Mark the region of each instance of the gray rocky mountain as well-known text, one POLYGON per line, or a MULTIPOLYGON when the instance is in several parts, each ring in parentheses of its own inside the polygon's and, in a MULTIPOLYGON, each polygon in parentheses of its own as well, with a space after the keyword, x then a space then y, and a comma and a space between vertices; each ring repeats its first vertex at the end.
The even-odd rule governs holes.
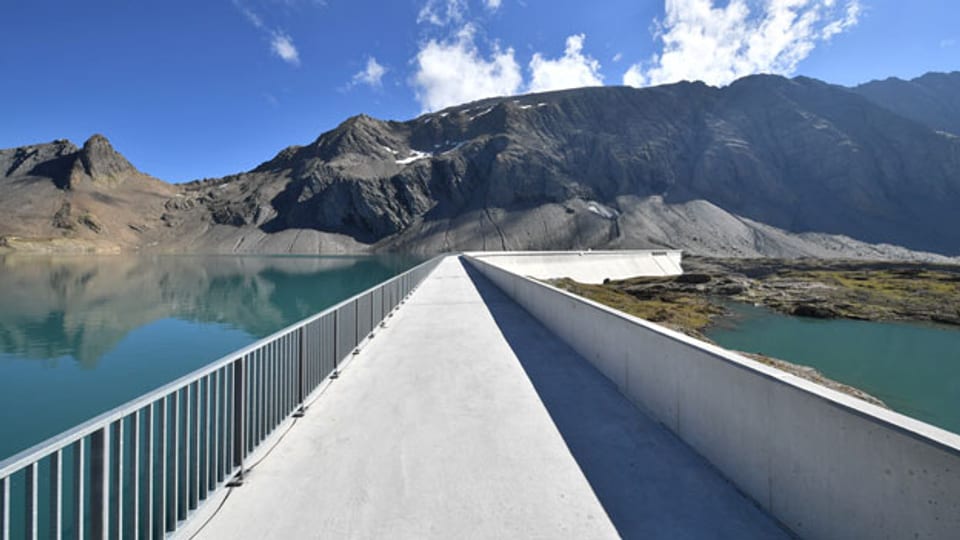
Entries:
MULTIPOLYGON (((711 255, 840 256, 879 258, 936 257, 915 250, 960 255, 960 228, 953 226, 960 199, 960 139, 868 99, 861 92, 802 77, 751 76, 719 89, 699 83, 684 83, 644 89, 601 87, 486 100, 454 107, 404 122, 382 121, 361 114, 306 145, 289 147, 250 172, 171 187, 142 207, 134 238, 121 245, 172 251, 241 252, 334 252, 370 250, 553 249, 676 247, 711 255)), ((62 194, 92 187, 103 197, 111 197, 133 178, 145 178, 97 137, 79 150, 63 141, 0 152, 0 184, 6 193, 24 177, 62 194)), ((0 235, 11 236, 8 221, 0 217, 0 235)), ((49 208, 48 221, 55 224, 57 208, 49 208)), ((71 205, 67 224, 76 222, 71 205)))
POLYGON ((164 203, 177 192, 179 188, 140 172, 112 147, 105 137, 95 134, 80 148, 64 140, 0 151, 0 247, 31 250, 60 251, 115 251, 140 247, 143 243, 143 233, 159 226, 164 203))
POLYGON ((853 90, 876 103, 900 115, 920 122, 934 129, 960 136, 960 70, 948 73, 929 73, 911 80, 904 80, 897 78, 890 78, 880 81, 874 81, 857 86, 853 90))

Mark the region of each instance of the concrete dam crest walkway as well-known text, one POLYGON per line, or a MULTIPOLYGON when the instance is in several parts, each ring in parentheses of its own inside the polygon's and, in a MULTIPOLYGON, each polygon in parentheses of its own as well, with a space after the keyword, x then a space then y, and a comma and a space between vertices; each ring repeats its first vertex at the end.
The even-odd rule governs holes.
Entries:
POLYGON ((447 258, 364 348, 274 448, 248 475, 244 485, 233 489, 196 538, 672 538, 790 538, 787 532, 667 429, 645 416, 593 367, 482 276, 454 256, 447 258))

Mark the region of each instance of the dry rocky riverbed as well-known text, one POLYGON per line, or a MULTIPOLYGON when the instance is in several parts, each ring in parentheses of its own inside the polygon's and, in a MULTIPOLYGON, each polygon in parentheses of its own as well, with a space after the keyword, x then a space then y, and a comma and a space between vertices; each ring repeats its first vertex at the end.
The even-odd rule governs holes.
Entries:
MULTIPOLYGON (((764 306, 785 314, 809 317, 888 321, 923 321, 960 326, 960 266, 924 264, 826 260, 728 259, 685 257, 683 263, 685 275, 667 278, 636 278, 597 285, 581 284, 568 279, 552 280, 554 285, 615 308, 707 341, 703 332, 716 318, 728 314, 724 304, 732 301, 764 306)), ((747 354, 752 358, 821 384, 880 405, 879 400, 857 389, 828 379, 812 368, 754 354, 747 354)))

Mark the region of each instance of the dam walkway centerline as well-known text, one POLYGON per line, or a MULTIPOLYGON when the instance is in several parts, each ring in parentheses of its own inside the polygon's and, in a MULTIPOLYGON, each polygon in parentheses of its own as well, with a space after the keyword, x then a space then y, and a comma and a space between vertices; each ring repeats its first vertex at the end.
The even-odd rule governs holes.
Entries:
POLYGON ((445 258, 390 320, 345 367, 340 376, 246 476, 243 485, 214 496, 182 530, 201 538, 790 538, 788 532, 665 427, 646 416, 594 367, 459 257, 445 258))

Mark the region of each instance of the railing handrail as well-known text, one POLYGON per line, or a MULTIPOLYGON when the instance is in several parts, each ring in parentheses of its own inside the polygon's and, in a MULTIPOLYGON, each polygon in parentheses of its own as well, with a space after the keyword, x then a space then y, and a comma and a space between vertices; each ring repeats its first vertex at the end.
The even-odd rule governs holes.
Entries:
POLYGON ((208 364, 159 387, 79 424, 0 461, 0 478, 6 477, 37 461, 86 437, 120 419, 154 402, 158 399, 174 393, 271 342, 317 320, 386 285, 431 264, 446 255, 438 255, 391 278, 376 284, 316 314, 294 323, 238 350, 231 352, 208 364))

